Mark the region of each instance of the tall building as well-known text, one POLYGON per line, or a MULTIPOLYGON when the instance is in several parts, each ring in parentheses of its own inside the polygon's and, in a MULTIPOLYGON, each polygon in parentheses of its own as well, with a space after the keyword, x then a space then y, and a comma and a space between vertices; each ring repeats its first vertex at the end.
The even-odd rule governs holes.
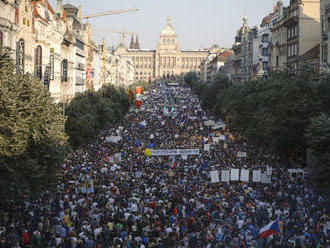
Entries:
POLYGON ((325 71, 330 72, 330 20, 330 0, 321 0, 321 4, 320 8, 321 12, 320 19, 321 17, 321 32, 320 51, 320 67, 321 71, 325 71))
POLYGON ((256 51, 259 55, 257 65, 255 69, 256 69, 256 77, 258 78, 267 76, 270 67, 271 59, 271 50, 272 34, 271 30, 273 13, 270 14, 263 18, 262 22, 258 31, 258 41, 259 51, 260 52, 256 51))
POLYGON ((282 0, 279 0, 276 5, 274 11, 274 13, 272 19, 272 26, 271 30, 272 34, 271 59, 270 67, 273 69, 277 69, 282 70, 287 66, 287 30, 285 26, 283 25, 285 20, 287 16, 287 12, 288 8, 284 6, 282 0))
MULTIPOLYGON (((147 49, 141 49, 135 45, 139 44, 137 38, 135 44, 134 49, 130 48, 128 49, 124 46, 120 46, 116 49, 115 54, 131 58, 135 68, 135 81, 148 81, 161 78, 173 78, 184 74, 191 71, 195 71, 200 75, 199 67, 202 61, 206 58, 208 51, 204 50, 185 51, 180 49, 179 43, 176 32, 168 17, 166 24, 160 34, 159 41, 155 50, 147 49)), ((129 46, 132 47, 133 43, 129 46)))
POLYGON ((320 0, 290 0, 290 4, 288 8, 288 13, 287 17, 284 22, 284 26, 286 27, 287 31, 287 63, 290 68, 297 69, 300 64, 309 63, 307 64, 318 63, 319 52, 315 53, 318 49, 320 41, 320 0))
POLYGON ((250 53, 252 49, 252 45, 246 49, 246 45, 249 31, 250 31, 250 28, 247 23, 248 18, 245 15, 243 18, 243 23, 239 30, 238 30, 236 35, 235 38, 235 43, 232 48, 234 53, 233 60, 232 78, 233 82, 237 83, 241 83, 244 80, 246 72, 246 63, 247 65, 246 57, 247 49, 250 53))

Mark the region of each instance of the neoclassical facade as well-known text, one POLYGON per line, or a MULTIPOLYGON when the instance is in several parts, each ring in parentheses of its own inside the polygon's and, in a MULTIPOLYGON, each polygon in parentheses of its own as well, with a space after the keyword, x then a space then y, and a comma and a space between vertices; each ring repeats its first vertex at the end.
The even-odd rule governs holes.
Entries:
POLYGON ((130 57, 135 67, 135 81, 147 81, 162 78, 181 76, 188 72, 195 71, 200 76, 200 64, 206 57, 208 53, 208 50, 203 50, 185 51, 181 50, 178 41, 176 32, 171 23, 168 17, 165 27, 162 29, 156 50, 142 49, 128 49, 124 46, 120 46, 116 49, 115 54, 130 57))

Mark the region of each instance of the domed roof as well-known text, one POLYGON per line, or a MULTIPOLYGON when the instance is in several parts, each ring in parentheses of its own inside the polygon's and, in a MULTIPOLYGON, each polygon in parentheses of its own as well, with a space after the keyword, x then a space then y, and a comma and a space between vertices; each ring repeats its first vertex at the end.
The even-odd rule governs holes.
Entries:
POLYGON ((242 37, 242 34, 247 33, 250 29, 250 28, 247 23, 248 18, 249 17, 245 16, 243 18, 243 24, 241 28, 237 31, 237 37, 242 37))
POLYGON ((170 18, 167 18, 167 22, 165 26, 162 30, 160 35, 163 36, 176 36, 176 32, 170 22, 170 18))
POLYGON ((266 26, 266 25, 271 23, 272 18, 272 14, 271 14, 267 15, 267 16, 263 18, 261 25, 261 27, 266 26))

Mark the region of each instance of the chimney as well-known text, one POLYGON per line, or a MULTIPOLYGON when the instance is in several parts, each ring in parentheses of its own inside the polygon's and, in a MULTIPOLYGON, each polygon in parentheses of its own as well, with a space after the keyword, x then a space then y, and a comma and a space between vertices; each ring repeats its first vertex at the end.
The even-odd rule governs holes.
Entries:
POLYGON ((62 0, 57 0, 56 9, 56 15, 59 17, 61 17, 62 9, 62 0))

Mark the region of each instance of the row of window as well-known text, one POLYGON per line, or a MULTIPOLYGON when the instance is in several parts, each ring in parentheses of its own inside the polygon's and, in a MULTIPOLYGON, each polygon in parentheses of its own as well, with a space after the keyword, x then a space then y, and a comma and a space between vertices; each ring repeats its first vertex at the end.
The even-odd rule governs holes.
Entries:
MULTIPOLYGON (((149 62, 149 63, 153 62, 153 58, 149 57, 132 57, 133 63, 138 63, 149 62)), ((201 63, 202 59, 202 58, 184 57, 182 57, 181 60, 184 64, 185 62, 189 63, 189 60, 192 64, 193 62, 197 63, 201 63)), ((180 59, 175 57, 162 57, 160 61, 164 64, 167 63, 165 62, 171 60, 174 61, 180 61, 180 59)))
POLYGON ((175 39, 170 40, 172 39, 163 39, 163 44, 166 45, 174 45, 175 43, 175 39))
POLYGON ((298 55, 298 47, 297 43, 293 43, 295 44, 288 45, 288 54, 289 58, 290 56, 294 56, 298 55))
POLYGON ((289 28, 288 27, 287 34, 288 39, 296 37, 298 34, 298 26, 296 25, 294 26, 293 26, 289 28))

